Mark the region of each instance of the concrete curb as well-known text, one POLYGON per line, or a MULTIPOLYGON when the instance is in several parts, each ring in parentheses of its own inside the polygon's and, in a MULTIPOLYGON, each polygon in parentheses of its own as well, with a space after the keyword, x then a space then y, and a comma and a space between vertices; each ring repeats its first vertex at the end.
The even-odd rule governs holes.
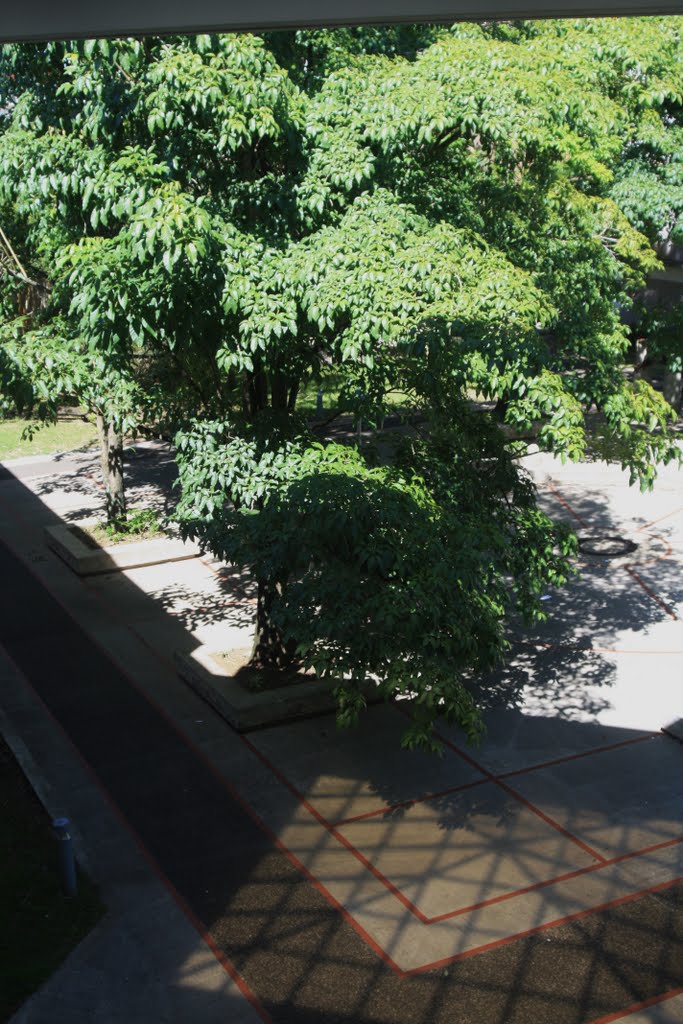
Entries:
POLYGON ((45 526, 45 535, 48 545, 73 571, 82 576, 111 572, 195 558, 201 554, 201 550, 196 544, 175 538, 159 538, 137 542, 108 546, 103 548, 91 549, 73 533, 68 525, 45 526))
MULTIPOLYGON (((267 725, 271 725, 300 718, 324 714, 336 710, 337 704, 333 693, 339 682, 316 679, 281 688, 254 692, 248 689, 233 675, 222 669, 215 659, 216 652, 203 645, 190 653, 179 651, 174 652, 174 659, 180 677, 205 700, 238 732, 245 732, 267 725)), ((375 687, 368 683, 366 690, 367 703, 377 703, 385 698, 379 696, 375 687)))

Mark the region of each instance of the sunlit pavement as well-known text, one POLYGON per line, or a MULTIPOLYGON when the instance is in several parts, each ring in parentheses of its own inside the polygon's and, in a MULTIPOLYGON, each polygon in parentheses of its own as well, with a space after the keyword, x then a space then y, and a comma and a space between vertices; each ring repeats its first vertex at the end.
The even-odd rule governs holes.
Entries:
MULTIPOLYGON (((254 592, 245 576, 208 558, 79 580, 45 548, 41 528, 55 516, 77 522, 95 513, 100 499, 94 456, 84 454, 8 463, 0 481, 0 537, 20 561, 6 560, 8 579, 26 572, 26 604, 18 618, 7 582, 1 640, 5 654, 0 689, 3 728, 42 787, 47 804, 75 820, 80 844, 109 904, 118 908, 75 958, 24 1010, 20 1020, 197 1020, 503 1022, 683 1021, 683 815, 683 745, 660 729, 683 717, 683 489, 678 471, 665 470, 653 495, 639 495, 616 469, 596 464, 564 467, 544 455, 527 459, 548 513, 571 522, 582 539, 581 573, 567 588, 544 595, 547 622, 514 636, 510 664, 480 685, 489 733, 480 748, 470 749, 456 731, 443 728, 444 757, 401 751, 402 707, 374 707, 356 732, 338 732, 331 715, 238 736, 180 682, 171 655, 207 642, 222 650, 248 643, 254 592), (81 664, 92 672, 85 691, 79 676, 79 628, 96 643, 81 664), (128 936, 128 958, 113 957, 117 936, 128 936), (67 635, 67 617, 76 632, 62 651, 54 634, 67 635), (58 724, 87 760, 78 761, 58 724), (134 829, 123 840, 118 814, 134 829), (122 987, 112 977, 127 971, 132 980, 122 987), (36 585, 49 589, 43 608, 36 585)), ((132 499, 166 503, 173 466, 165 451, 130 465, 132 499)))

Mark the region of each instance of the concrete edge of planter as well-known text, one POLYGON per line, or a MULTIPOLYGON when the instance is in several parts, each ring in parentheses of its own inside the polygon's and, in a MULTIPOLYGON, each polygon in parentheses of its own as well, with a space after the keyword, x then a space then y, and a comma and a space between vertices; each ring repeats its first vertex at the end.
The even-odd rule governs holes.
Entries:
POLYGON ((196 544, 175 538, 164 537, 93 549, 89 547, 74 534, 68 525, 61 524, 44 527, 47 544, 69 567, 79 575, 92 575, 194 558, 201 554, 201 550, 196 544))
MULTIPOLYGON (((174 652, 174 660, 179 674, 184 681, 204 699, 238 732, 245 732, 264 726, 330 712, 336 709, 334 692, 337 682, 314 679, 279 689, 252 692, 238 682, 213 659, 216 651, 202 644, 190 653, 179 651, 174 652)), ((369 703, 377 703, 383 699, 372 684, 368 684, 366 696, 369 703)))

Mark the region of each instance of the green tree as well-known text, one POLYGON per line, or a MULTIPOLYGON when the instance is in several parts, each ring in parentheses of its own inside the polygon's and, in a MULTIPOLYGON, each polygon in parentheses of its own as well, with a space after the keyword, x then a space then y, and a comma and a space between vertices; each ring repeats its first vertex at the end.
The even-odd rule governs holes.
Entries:
POLYGON ((658 261, 650 241, 618 189, 618 169, 642 133, 640 110, 667 131, 680 120, 678 19, 646 19, 636 22, 532 24, 250 36, 16 46, 2 51, 9 119, 0 141, 0 204, 18 258, 50 280, 49 302, 5 333, 0 364, 15 393, 54 395, 41 372, 26 373, 26 354, 53 336, 55 353, 76 352, 111 395, 139 389, 129 403, 143 420, 162 408, 178 432, 182 528, 220 556, 252 567, 259 586, 253 663, 284 668, 298 663, 337 680, 341 717, 351 721, 365 703, 361 684, 371 677, 384 695, 413 694, 413 722, 405 741, 430 743, 433 719, 442 714, 476 736, 480 723, 468 686, 473 673, 494 665, 505 653, 510 622, 542 617, 542 590, 568 579, 574 540, 540 511, 520 460, 530 440, 564 457, 581 458, 594 422, 607 448, 618 440, 623 464, 643 487, 652 484, 656 463, 678 457, 668 404, 642 381, 629 382, 622 369, 629 337, 618 313, 658 261), (365 444, 335 443, 296 410, 305 386, 335 380, 334 412, 376 428, 393 412, 403 414, 403 427, 365 444), (615 48, 610 31, 627 35, 615 48))
POLYGON ((232 407, 240 381, 217 365, 216 353, 235 319, 226 290, 226 268, 232 255, 248 258, 239 224, 258 216, 258 203, 276 202, 275 186, 254 171, 259 160, 287 161, 296 111, 288 110, 295 92, 256 38, 200 38, 175 42, 122 40, 3 48, 2 67, 5 124, 0 140, 0 226, 4 223, 7 254, 1 299, 5 315, 0 341, 4 401, 49 419, 64 398, 74 396, 97 415, 102 444, 108 515, 120 521, 125 515, 121 454, 123 433, 153 423, 172 431, 189 412, 217 415, 232 407), (248 183, 258 176, 253 196, 248 183))

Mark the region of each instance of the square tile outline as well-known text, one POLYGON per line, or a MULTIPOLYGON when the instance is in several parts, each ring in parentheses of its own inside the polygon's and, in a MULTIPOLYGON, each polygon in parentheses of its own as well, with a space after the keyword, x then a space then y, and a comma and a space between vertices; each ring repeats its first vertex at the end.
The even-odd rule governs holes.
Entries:
MULTIPOLYGON (((531 882, 512 890, 506 890, 494 896, 432 916, 422 911, 417 903, 410 900, 399 886, 380 871, 365 853, 342 832, 338 832, 336 827, 333 836, 358 859, 362 858, 368 870, 406 906, 409 911, 424 925, 436 924, 471 912, 548 886, 556 882, 566 881, 576 876, 607 866, 603 860, 572 868, 547 880, 531 882)), ((543 822, 541 826, 544 836, 553 835, 554 829, 543 822)), ((527 801, 522 799, 520 811, 530 817, 527 801)), ((475 785, 492 785, 492 781, 487 779, 475 785)), ((511 801, 509 795, 505 794, 508 799, 508 806, 511 801)), ((574 848, 574 844, 569 843, 570 850, 574 848)), ((505 859, 504 851, 501 859, 505 859)), ((417 801, 421 803, 429 801, 417 801)))
MULTIPOLYGON (((423 925, 439 923, 543 888, 669 847, 683 842, 683 836, 676 837, 611 858, 606 858, 599 854, 542 812, 529 801, 487 770, 445 737, 437 733, 438 738, 448 747, 479 770, 484 778, 443 792, 414 799, 408 803, 412 805, 452 792, 462 791, 493 782, 524 806, 596 859, 597 863, 587 865, 548 879, 539 881, 476 903, 431 917, 425 914, 346 837, 338 829, 337 825, 328 821, 315 807, 247 736, 242 735, 243 742, 287 789, 292 793, 308 813, 423 925)), ((520 769, 504 774, 504 777, 523 774, 567 761, 571 761, 657 738, 666 739, 661 733, 650 733, 643 736, 520 769)), ((381 808, 376 814, 382 814, 387 808, 381 808)), ((676 884, 668 881, 665 885, 676 884)))

